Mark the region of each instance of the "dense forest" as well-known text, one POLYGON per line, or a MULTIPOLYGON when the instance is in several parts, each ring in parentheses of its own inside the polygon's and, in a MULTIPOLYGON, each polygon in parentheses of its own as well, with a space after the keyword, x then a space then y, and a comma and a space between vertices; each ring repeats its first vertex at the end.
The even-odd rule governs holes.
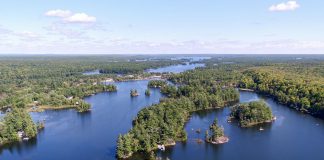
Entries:
POLYGON ((18 141, 25 137, 32 138, 36 136, 37 132, 37 127, 29 115, 26 111, 27 110, 17 108, 13 108, 4 118, 4 120, 0 122, 0 145, 15 141, 18 141), (21 135, 20 135, 16 133, 21 132, 21 135))
MULTIPOLYGON (((191 113, 195 111, 213 108, 222 107, 238 100, 239 95, 235 87, 258 89, 248 86, 244 86, 247 77, 251 76, 250 81, 254 83, 263 81, 251 75, 251 70, 269 68, 274 70, 278 66, 286 69, 280 69, 284 72, 274 72, 282 74, 282 76, 287 76, 296 69, 289 69, 290 65, 302 68, 301 66, 305 66, 305 63, 295 62, 295 60, 278 59, 274 61, 267 59, 260 59, 260 61, 254 61, 250 59, 243 59, 243 62, 236 59, 231 59, 234 61, 227 62, 222 59, 216 59, 206 60, 207 68, 201 68, 177 74, 170 75, 167 79, 177 85, 165 85, 161 87, 161 92, 168 97, 160 102, 159 104, 148 107, 140 111, 133 123, 133 128, 127 134, 119 136, 117 152, 117 157, 122 158, 128 157, 135 152, 150 152, 155 149, 159 144, 172 145, 176 141, 186 140, 186 134, 183 129, 184 125, 191 113)), ((233 110, 232 116, 238 118, 241 126, 248 126, 273 120, 272 112, 268 106, 263 102, 251 102, 251 103, 237 105, 233 110)), ((311 59, 312 65, 308 64, 309 68, 303 71, 310 75, 322 75, 321 62, 311 59)), ((218 125, 213 124, 211 134, 207 136, 209 140, 223 134, 218 125)), ((315 86, 313 87, 319 89, 323 86, 322 81, 314 78, 308 81, 320 82, 321 86, 315 86)), ((316 95, 322 99, 318 102, 323 102, 323 95, 316 95)), ((306 77, 297 76, 302 82, 306 77)), ((304 93, 301 97, 305 99, 304 93)), ((323 93, 321 89, 319 92, 323 93)))
POLYGON ((276 68, 271 68, 262 68, 250 69, 244 72, 243 73, 243 77, 239 83, 239 87, 252 89, 264 94, 272 96, 279 102, 286 105, 297 109, 298 110, 305 112, 324 118, 324 78, 320 77, 308 76, 290 73, 294 71, 283 71, 276 68))
MULTIPOLYGON (((17 133, 23 131, 26 137, 34 137, 37 132, 37 125, 31 121, 28 111, 40 111, 47 109, 73 108, 80 112, 88 111, 92 107, 82 99, 85 97, 100 92, 110 92, 117 91, 117 87, 113 84, 107 84, 103 82, 133 80, 151 76, 162 75, 162 79, 167 79, 171 84, 164 80, 154 80, 149 82, 148 88, 153 87, 161 88, 161 92, 165 95, 166 99, 161 99, 159 103, 141 110, 133 121, 133 128, 126 134, 119 137, 118 142, 117 157, 122 158, 127 157, 136 152, 150 152, 156 148, 158 144, 172 145, 177 141, 186 140, 186 134, 184 130, 184 125, 190 116, 192 112, 228 106, 238 101, 239 94, 236 88, 252 89, 260 93, 271 96, 279 102, 307 113, 324 118, 324 59, 317 56, 302 56, 295 58, 288 56, 273 56, 219 55, 203 60, 207 66, 177 74, 161 74, 144 72, 148 69, 183 63, 187 59, 175 59, 171 60, 174 56, 111 56, 61 56, 46 55, 42 56, 0 56, 0 107, 3 111, 11 109, 0 122, 0 144, 6 143, 17 140, 17 133), (100 73, 90 74, 84 74, 84 72, 98 71, 100 73), (13 121, 12 117, 19 117, 13 121)), ((256 116, 258 118, 245 119, 243 123, 257 122, 260 117, 256 116)), ((217 135, 219 130, 210 131, 210 136, 217 135)), ((150 96, 150 90, 146 89, 145 95, 150 96)), ((130 95, 137 95, 135 89, 130 95)))
MULTIPOLYGON (((51 109, 74 108, 80 112, 89 111, 91 106, 82 99, 85 97, 100 92, 110 92, 117 91, 117 87, 113 84, 104 84, 103 82, 108 78, 119 80, 127 79, 120 75, 116 75, 121 73, 128 74, 143 74, 143 70, 180 63, 183 61, 171 60, 167 58, 158 59, 148 56, 144 57, 140 56, 86 56, 65 56, 44 55, 40 56, 0 56, 0 109, 3 111, 18 110, 23 109, 26 111, 41 111, 45 109, 51 109), (106 70, 107 74, 93 74, 88 75, 82 73, 94 70, 106 70)), ((22 125, 19 123, 12 123, 9 125, 6 121, 11 114, 7 114, 1 121, 0 132, 1 139, 0 144, 9 142, 17 139, 16 136, 18 131, 23 129, 16 125, 22 125)), ((30 118, 28 114, 16 114, 17 118, 22 118, 24 123, 30 118)), ((27 135, 33 137, 34 135, 27 135)))
POLYGON ((148 61, 138 62, 132 57, 111 57, 109 56, 95 57, 57 56, 47 56, 35 57, 37 56, 18 57, 12 56, 14 57, 1 57, 0 62, 0 108, 4 108, 12 106, 16 106, 20 108, 29 107, 36 105, 55 106, 74 105, 76 101, 83 101, 78 99, 98 92, 107 91, 116 91, 116 87, 113 85, 105 85, 100 82, 104 80, 108 77, 117 78, 116 75, 111 74, 87 75, 82 75, 83 72, 99 69, 108 69, 113 71, 110 73, 119 73, 121 68, 126 69, 121 73, 137 73, 141 70, 141 74, 146 69, 180 63, 180 61, 163 60, 157 61, 148 61), (72 101, 69 97, 73 97, 72 101))
POLYGON ((271 110, 264 101, 254 101, 247 103, 239 104, 233 107, 231 112, 231 116, 239 121, 240 126, 245 127, 253 126, 254 125, 267 122, 271 122, 272 121, 274 117, 271 110))
MULTIPOLYGON (((192 112, 209 109, 222 107, 233 102, 237 102, 239 98, 238 91, 232 86, 224 86, 225 82, 216 81, 213 79, 200 79, 194 76, 188 78, 195 82, 186 84, 181 81, 173 81, 182 86, 177 87, 173 85, 167 85, 161 88, 161 92, 169 97, 161 100, 159 104, 158 104, 142 109, 138 114, 133 122, 133 127, 126 135, 120 135, 118 140, 117 155, 118 158, 126 158, 137 152, 144 152, 148 153, 157 148, 157 145, 174 145, 176 141, 181 141, 186 140, 186 133, 184 130, 184 126, 192 112)), ((170 79, 180 78, 182 76, 187 77, 185 73, 181 75, 171 75, 170 79)), ((216 79, 223 79, 218 75, 214 73, 216 79)), ((224 70, 215 70, 212 72, 224 72, 224 70)), ((199 71, 191 71, 194 72, 201 72, 199 71)))
POLYGON ((149 80, 148 87, 153 88, 160 88, 168 84, 167 83, 167 82, 163 80, 151 80, 150 82, 149 80))

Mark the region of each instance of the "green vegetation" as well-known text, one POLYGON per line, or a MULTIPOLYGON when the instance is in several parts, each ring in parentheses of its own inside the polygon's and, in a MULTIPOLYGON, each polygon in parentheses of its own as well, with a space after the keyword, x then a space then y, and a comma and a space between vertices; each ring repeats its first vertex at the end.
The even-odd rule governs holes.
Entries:
MULTIPOLYGON (((150 75, 149 73, 143 74, 143 71, 147 69, 181 63, 181 61, 172 61, 168 59, 159 59, 157 58, 151 61, 138 62, 137 60, 147 59, 148 60, 153 57, 147 56, 146 57, 140 56, 100 56, 96 55, 92 56, 57 56, 46 55, 42 56, 0 56, 0 108, 5 108, 13 106, 17 106, 19 108, 30 108, 34 106, 46 106, 46 108, 63 108, 63 106, 76 108, 75 101, 81 103, 83 97, 105 91, 116 91, 116 85, 105 85, 101 83, 108 78, 119 80, 127 79, 127 76, 118 76, 114 73, 133 74, 142 74, 146 76, 150 75), (104 70, 108 74, 84 75, 83 72, 94 70, 104 70)), ((138 75, 131 76, 137 79, 138 75)))
POLYGON ((163 80, 151 80, 150 82, 149 80, 148 87, 153 88, 160 88, 168 84, 167 83, 167 82, 163 80))
POLYGON ((150 90, 148 89, 145 90, 145 95, 148 96, 152 95, 151 94, 150 90))
MULTIPOLYGON (((152 74, 142 72, 147 69, 181 63, 181 61, 171 61, 169 58, 149 60, 154 57, 146 56, 147 61, 137 62, 137 59, 145 58, 141 56, 101 56, 97 55, 87 56, 55 56, 51 55, 33 56, 20 56, 0 56, 0 109, 12 108, 13 112, 8 113, 4 119, 0 121, 0 144, 7 143, 17 140, 17 131, 21 130, 25 132, 29 138, 36 135, 34 124, 28 114, 23 112, 30 111, 41 111, 45 109, 53 109, 74 108, 79 112, 88 111, 92 106, 81 99, 87 96, 100 92, 112 92, 117 90, 116 86, 112 84, 106 85, 102 83, 108 78, 118 80, 128 79, 128 76, 121 76, 115 75, 115 73, 130 74, 139 74, 131 77, 136 78, 140 76, 149 76, 152 74), (104 74, 88 75, 82 73, 86 71, 100 70, 104 74), (17 119, 10 122, 13 116, 17 119)), ((44 123, 40 123, 36 126, 40 129, 44 127, 44 123)))
POLYGON ((232 108, 231 117, 235 118, 239 120, 240 126, 245 127, 253 126, 254 125, 267 122, 271 122, 272 121, 274 117, 273 117, 271 109, 267 106, 265 102, 261 101, 252 101, 254 102, 245 103, 237 105, 232 108))
POLYGON ((281 103, 297 109, 298 110, 309 113, 316 116, 324 118, 324 88, 323 81, 324 83, 324 78, 318 77, 307 76, 297 75, 288 71, 281 71, 275 68, 259 68, 245 71, 243 76, 239 84, 239 87, 253 89, 261 93, 273 96, 275 100, 281 103))
MULTIPOLYGON (((232 55, 230 56, 216 57, 209 60, 205 60, 207 67, 206 69, 211 70, 219 68, 223 68, 227 70, 229 75, 224 75, 224 77, 232 77, 232 83, 241 88, 250 89, 262 94, 273 97, 278 102, 293 108, 302 112, 309 113, 317 117, 324 118, 324 57, 320 55, 253 55, 253 57, 248 55, 232 55), (237 74, 231 74, 230 72, 233 72, 237 74)), ((200 74, 195 76, 207 77, 209 76, 200 74)), ((185 82, 192 81, 186 77, 185 82)))
POLYGON ((45 128, 45 122, 43 121, 38 121, 36 124, 37 130, 39 131, 45 128))
POLYGON ((224 129, 218 125, 218 122, 217 117, 211 125, 210 124, 209 132, 207 129, 205 133, 205 138, 206 142, 212 143, 215 144, 219 144, 228 142, 230 140, 226 137, 225 137, 224 133, 224 129))
POLYGON ((78 111, 78 112, 82 112, 89 111, 91 106, 90 105, 90 104, 83 102, 79 103, 81 104, 77 104, 77 107, 76 107, 78 111))
POLYGON ((0 145, 7 143, 8 143, 21 140, 24 137, 32 138, 36 136, 37 132, 37 128, 36 126, 29 115, 24 109, 20 109, 13 106, 12 111, 11 111, 5 115, 4 119, 0 123, 0 145), (18 132, 21 132, 21 138, 18 134, 18 132))
MULTIPOLYGON (((180 82, 183 85, 178 87, 168 85, 161 88, 161 92, 168 95, 169 98, 163 99, 159 103, 143 109, 137 115, 133 122, 133 128, 126 134, 120 136, 118 140, 117 155, 118 158, 126 158, 137 152, 144 152, 149 153, 157 148, 157 145, 174 145, 176 141, 184 141, 187 137, 184 128, 185 123, 188 119, 191 113, 196 111, 221 107, 223 107, 227 104, 238 101, 239 95, 237 90, 230 86, 223 87, 222 83, 217 82, 212 79, 197 79, 194 76, 189 78, 196 82, 187 84, 180 82)), ((170 79, 175 78, 172 76, 181 77, 178 75, 172 75, 170 79)), ((214 71, 218 73, 222 71, 214 71)), ((217 79, 221 77, 213 77, 217 79)))
POLYGON ((110 66, 109 65, 102 67, 99 71, 100 73, 109 74, 134 74, 143 73, 143 71, 149 69, 153 68, 157 68, 165 66, 174 65, 180 63, 179 61, 162 60, 160 61, 151 61, 137 62, 119 63, 115 63, 114 65, 110 66))
MULTIPOLYGON (((313 55, 309 57, 297 55, 304 60, 298 60, 287 55, 269 56, 231 55, 227 56, 220 55, 204 61, 207 68, 201 68, 178 74, 162 74, 162 76, 176 85, 167 85, 166 81, 150 81, 148 87, 161 87, 161 92, 167 96, 160 103, 144 109, 139 112, 133 123, 133 128, 126 134, 119 137, 118 142, 117 157, 122 158, 128 157, 135 152, 150 152, 156 148, 158 144, 170 145, 177 141, 186 140, 184 125, 192 112, 223 107, 238 101, 239 97, 236 87, 251 89, 264 94, 272 96, 279 102, 290 106, 302 111, 324 118, 324 88, 323 84, 324 70, 323 57, 313 55)), ((28 114, 24 114, 28 108, 50 109, 73 108, 80 112, 87 111, 91 108, 82 98, 99 92, 110 92, 118 90, 115 85, 103 85, 103 81, 108 80, 121 81, 139 79, 161 74, 143 73, 148 69, 182 63, 182 60, 171 61, 170 57, 136 56, 51 56, 0 56, 0 109, 13 108, 0 123, 0 144, 17 140, 17 132, 23 130, 30 138, 36 135, 35 125, 31 120, 28 114), (103 74, 90 75, 82 74, 84 72, 98 70, 103 74), (12 120, 13 116, 17 120, 12 120)), ((245 104, 237 106, 233 116, 247 114, 242 119, 241 125, 245 126, 270 120, 272 116, 263 104, 245 104), (243 107, 241 106, 256 106, 250 110, 251 107, 243 107), (261 113, 254 116, 254 112, 261 113)), ((208 139, 214 139, 220 135, 217 125, 212 125, 208 139)), ((135 89, 131 95, 139 95, 135 89)), ((149 95, 149 90, 145 90, 145 94, 149 95)), ((45 125, 37 125, 40 129, 45 125)))

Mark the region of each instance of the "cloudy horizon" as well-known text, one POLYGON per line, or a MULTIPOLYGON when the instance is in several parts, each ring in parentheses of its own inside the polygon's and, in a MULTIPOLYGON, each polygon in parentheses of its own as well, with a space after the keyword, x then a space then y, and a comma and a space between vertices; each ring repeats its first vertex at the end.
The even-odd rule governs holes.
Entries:
POLYGON ((248 1, 227 1, 223 0, 215 2, 211 0, 201 1, 150 1, 146 0, 134 1, 100 1, 82 2, 74 0, 68 1, 59 0, 53 1, 43 1, 39 0, 23 1, 14 0, 1 3, 0 8, 1 12, 0 19, 0 54, 8 54, 12 53, 19 54, 142 54, 277 54, 324 54, 324 34, 323 30, 324 22, 320 21, 324 16, 321 6, 324 5, 324 1, 314 0, 270 0, 261 2, 256 0, 248 1))

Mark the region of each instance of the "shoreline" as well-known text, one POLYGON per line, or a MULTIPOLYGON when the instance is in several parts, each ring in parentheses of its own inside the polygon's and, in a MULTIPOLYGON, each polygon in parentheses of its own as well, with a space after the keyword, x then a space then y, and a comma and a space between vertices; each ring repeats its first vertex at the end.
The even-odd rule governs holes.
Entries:
MULTIPOLYGON (((221 109, 229 106, 228 105, 228 104, 233 103, 237 103, 238 101, 236 100, 234 101, 229 101, 225 102, 223 107, 212 107, 204 109, 192 111, 188 117, 188 118, 184 125, 190 121, 190 117, 191 117, 193 113, 201 111, 205 111, 212 110, 221 109)), ((167 144, 162 144, 166 147, 171 147, 177 144, 175 143, 178 142, 186 142, 188 137, 184 138, 186 139, 173 140, 173 143, 167 144)), ((125 158, 123 157, 118 157, 122 159, 127 159, 131 157, 135 154, 141 152, 134 152, 130 154, 130 155, 125 158)), ((156 147, 152 148, 153 149, 148 152, 159 150, 157 149, 159 149, 157 145, 156 147)), ((223 142, 226 143, 230 140, 228 139, 230 138, 226 137, 227 138, 227 142, 223 142)))
POLYGON ((220 136, 222 137, 219 137, 215 140, 217 141, 207 141, 206 139, 206 142, 217 145, 218 144, 224 144, 229 142, 229 137, 225 136, 220 136))
MULTIPOLYGON (((262 122, 257 122, 251 123, 247 125, 242 126, 242 125, 239 124, 240 127, 245 128, 254 127, 254 126, 263 124, 267 123, 271 123, 275 121, 276 120, 276 116, 273 116, 271 120, 264 121, 262 122)), ((235 119, 236 121, 236 119, 232 117, 232 118, 229 119, 235 119)))
POLYGON ((252 89, 242 88, 238 88, 239 91, 245 91, 250 92, 254 92, 256 91, 252 89))
POLYGON ((44 112, 46 110, 56 110, 71 109, 75 109, 76 107, 77 106, 70 105, 54 106, 45 105, 41 106, 37 106, 37 109, 33 109, 33 107, 27 109, 27 112, 44 112))
POLYGON ((275 102, 278 104, 282 105, 298 112, 299 113, 306 114, 316 118, 322 119, 323 121, 324 117, 324 116, 321 115, 317 113, 314 113, 306 109, 299 108, 296 106, 292 106, 286 103, 281 102, 277 100, 277 97, 268 93, 266 93, 256 90, 250 89, 238 88, 240 91, 253 92, 268 98, 270 98, 275 102))

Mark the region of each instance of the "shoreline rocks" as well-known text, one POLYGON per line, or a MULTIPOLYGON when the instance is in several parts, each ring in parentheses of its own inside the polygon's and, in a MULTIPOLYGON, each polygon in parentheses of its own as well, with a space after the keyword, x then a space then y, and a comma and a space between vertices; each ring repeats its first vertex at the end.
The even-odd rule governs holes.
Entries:
POLYGON ((217 141, 206 141, 213 144, 223 144, 229 142, 229 138, 226 136, 222 136, 220 137, 219 137, 215 140, 217 141))

